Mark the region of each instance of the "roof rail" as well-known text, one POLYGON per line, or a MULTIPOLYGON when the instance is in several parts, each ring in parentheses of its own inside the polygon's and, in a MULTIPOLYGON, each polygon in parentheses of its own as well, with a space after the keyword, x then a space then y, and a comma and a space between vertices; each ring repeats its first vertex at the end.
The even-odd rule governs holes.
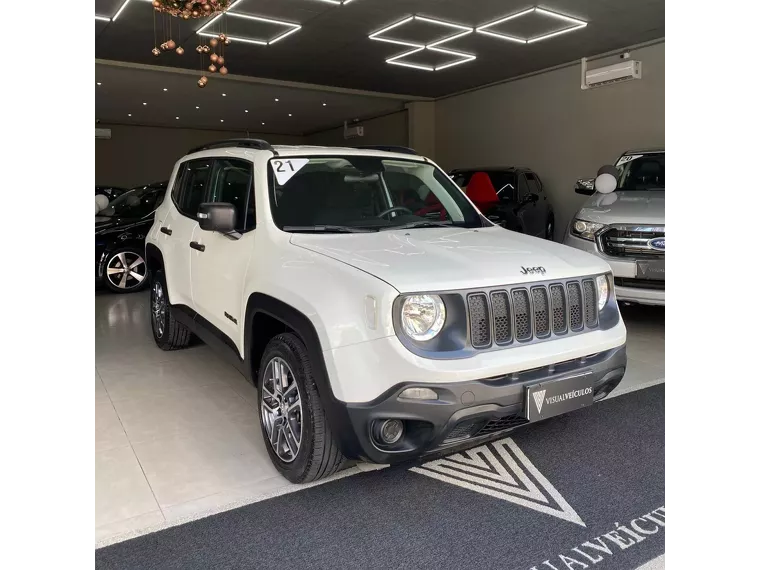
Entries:
POLYGON ((260 139, 240 138, 230 139, 222 140, 210 143, 191 149, 188 154, 216 148, 235 147, 253 148, 259 150, 266 150, 270 151, 276 156, 278 156, 277 151, 273 148, 271 144, 264 140, 260 139))
POLYGON ((355 147, 358 149, 375 150, 400 153, 404 154, 419 155, 415 150, 407 147, 402 146, 388 145, 366 145, 355 147))

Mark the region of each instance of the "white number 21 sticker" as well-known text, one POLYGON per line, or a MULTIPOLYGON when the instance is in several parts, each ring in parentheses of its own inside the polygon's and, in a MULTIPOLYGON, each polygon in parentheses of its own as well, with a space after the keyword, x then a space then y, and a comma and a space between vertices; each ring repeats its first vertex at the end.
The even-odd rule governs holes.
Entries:
POLYGON ((286 184, 289 179, 293 176, 309 162, 309 159, 305 158, 298 158, 294 159, 279 159, 271 160, 271 165, 278 183, 282 185, 286 184))

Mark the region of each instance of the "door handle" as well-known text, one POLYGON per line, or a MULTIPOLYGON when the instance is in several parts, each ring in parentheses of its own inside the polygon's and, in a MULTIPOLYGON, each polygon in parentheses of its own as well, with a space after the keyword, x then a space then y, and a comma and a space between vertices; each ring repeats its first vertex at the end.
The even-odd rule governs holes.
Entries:
POLYGON ((205 245, 201 244, 197 242, 193 241, 189 243, 190 247, 201 252, 205 251, 205 245))
POLYGON ((161 227, 160 230, 163 233, 170 236, 172 235, 172 230, 167 227, 161 227))

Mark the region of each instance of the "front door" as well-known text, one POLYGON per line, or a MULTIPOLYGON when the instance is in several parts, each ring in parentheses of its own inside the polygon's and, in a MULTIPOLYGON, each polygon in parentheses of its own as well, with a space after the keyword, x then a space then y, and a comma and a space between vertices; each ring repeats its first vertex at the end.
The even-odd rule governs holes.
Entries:
POLYGON ((250 161, 234 158, 216 158, 207 201, 230 203, 236 207, 237 215, 236 231, 229 235, 203 230, 197 224, 191 240, 201 248, 191 250, 191 278, 193 285, 193 302, 197 313, 231 340, 240 352, 244 342, 244 319, 245 301, 243 297, 246 274, 250 259, 254 252, 255 238, 255 206, 253 187, 253 165, 250 161))

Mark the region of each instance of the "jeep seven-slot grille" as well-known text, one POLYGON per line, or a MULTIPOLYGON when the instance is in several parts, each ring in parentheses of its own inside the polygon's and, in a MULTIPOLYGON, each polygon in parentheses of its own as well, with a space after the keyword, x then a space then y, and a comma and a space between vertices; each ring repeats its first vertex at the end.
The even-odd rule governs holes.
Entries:
POLYGON ((598 327, 598 316, 596 289, 593 278, 550 284, 518 286, 513 288, 469 293, 467 299, 470 341, 473 348, 480 349, 508 345, 514 342, 527 343, 569 333, 576 333, 598 327))

